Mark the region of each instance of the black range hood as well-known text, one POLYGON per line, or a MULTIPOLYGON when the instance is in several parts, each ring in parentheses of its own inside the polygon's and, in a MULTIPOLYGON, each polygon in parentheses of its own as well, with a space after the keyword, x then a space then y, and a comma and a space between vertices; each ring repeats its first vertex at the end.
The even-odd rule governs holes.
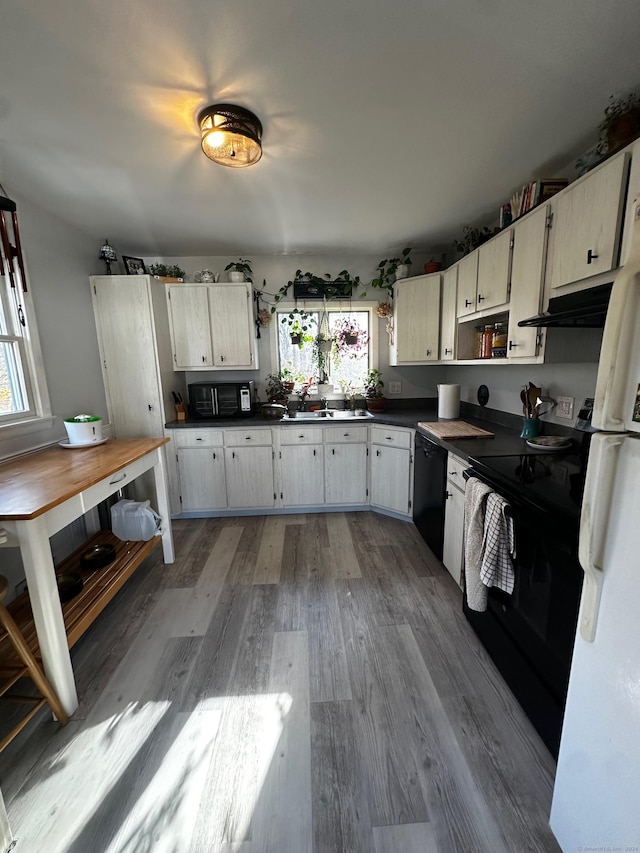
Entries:
POLYGON ((613 284, 609 283, 573 293, 551 298, 549 302, 548 311, 519 322, 518 327, 561 327, 600 328, 604 326, 610 295, 613 284))

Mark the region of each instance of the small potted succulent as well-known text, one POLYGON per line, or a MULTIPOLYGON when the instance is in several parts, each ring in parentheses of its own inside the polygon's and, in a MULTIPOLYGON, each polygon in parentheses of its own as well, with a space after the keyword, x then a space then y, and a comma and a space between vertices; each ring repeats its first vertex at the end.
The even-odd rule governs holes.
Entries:
POLYGON ((372 368, 364 379, 364 392, 368 410, 373 413, 378 413, 384 411, 385 399, 383 395, 383 386, 382 375, 379 370, 372 368))
POLYGON ((186 272, 177 265, 167 265, 158 263, 150 265, 149 268, 150 273, 156 278, 166 283, 173 283, 182 282, 186 272))
POLYGON ((228 264, 225 268, 225 271, 229 271, 229 277, 230 281, 235 282, 252 281, 253 272, 250 260, 239 258, 239 260, 228 264))

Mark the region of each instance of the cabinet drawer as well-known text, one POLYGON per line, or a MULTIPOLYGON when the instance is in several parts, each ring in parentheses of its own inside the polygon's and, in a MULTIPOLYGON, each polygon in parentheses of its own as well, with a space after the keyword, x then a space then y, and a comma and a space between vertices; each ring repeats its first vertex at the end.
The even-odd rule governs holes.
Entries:
POLYGON ((117 491, 132 483, 141 474, 150 467, 148 460, 140 459, 135 461, 91 487, 83 491, 82 496, 85 511, 95 506, 117 491))
POLYGON ((368 432, 367 426, 360 426, 358 427, 344 427, 324 428, 324 443, 350 443, 367 442, 368 432))
POLYGON ((264 429, 254 429, 224 430, 224 446, 229 447, 271 445, 272 441, 271 429, 266 428, 264 429))
POLYGON ((223 442, 222 435, 222 430, 212 429, 184 429, 180 430, 174 430, 172 435, 174 443, 178 447, 222 446, 223 442))
POLYGON ((323 439, 322 428, 315 427, 307 428, 283 427, 280 431, 280 443, 283 445, 296 445, 321 444, 323 439))
POLYGON ((464 470, 469 467, 468 463, 449 452, 447 463, 447 479, 451 481, 451 483, 463 490, 465 489, 465 482, 463 476, 464 470))
POLYGON ((371 426, 371 441, 374 443, 405 448, 411 448, 413 441, 412 432, 409 430, 379 426, 371 426))

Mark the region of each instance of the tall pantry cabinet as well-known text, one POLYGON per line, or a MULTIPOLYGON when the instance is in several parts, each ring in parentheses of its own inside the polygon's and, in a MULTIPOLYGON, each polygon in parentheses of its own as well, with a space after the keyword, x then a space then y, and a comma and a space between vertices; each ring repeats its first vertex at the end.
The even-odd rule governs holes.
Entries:
MULTIPOLYGON (((114 438, 164 436, 164 422, 176 419, 171 391, 180 392, 186 400, 185 375, 174 371, 164 284, 148 275, 132 276, 91 276, 91 289, 109 418, 114 438)), ((172 509, 175 503, 171 494, 172 509)))

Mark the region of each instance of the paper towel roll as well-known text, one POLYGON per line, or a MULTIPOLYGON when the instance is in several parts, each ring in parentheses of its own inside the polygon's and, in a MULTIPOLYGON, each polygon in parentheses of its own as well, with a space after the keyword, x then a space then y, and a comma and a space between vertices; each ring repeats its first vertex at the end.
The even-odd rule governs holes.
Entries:
POLYGON ((438 390, 438 417, 446 419, 454 419, 459 416, 460 404, 460 384, 442 384, 437 386, 438 390))

